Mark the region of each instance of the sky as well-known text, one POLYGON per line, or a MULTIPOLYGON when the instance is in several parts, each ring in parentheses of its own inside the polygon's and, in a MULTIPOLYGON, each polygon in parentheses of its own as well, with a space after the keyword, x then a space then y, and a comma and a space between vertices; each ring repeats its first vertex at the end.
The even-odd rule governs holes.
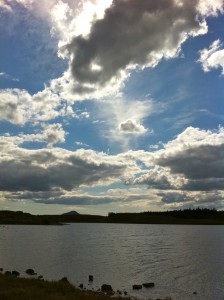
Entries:
POLYGON ((110 212, 126 212, 159 211, 202 207, 224 209, 224 10, 224 0, 31 0, 0 0, 0 209, 29 212, 35 214, 60 214, 74 209, 82 214, 95 214, 106 215, 110 212))

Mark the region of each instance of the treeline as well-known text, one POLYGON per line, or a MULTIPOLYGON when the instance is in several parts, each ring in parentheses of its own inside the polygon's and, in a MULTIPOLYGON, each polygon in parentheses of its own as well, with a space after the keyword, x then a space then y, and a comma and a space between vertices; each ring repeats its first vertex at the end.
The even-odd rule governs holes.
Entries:
POLYGON ((49 225, 60 225, 68 223, 117 223, 150 224, 218 224, 224 224, 224 211, 217 211, 216 209, 200 208, 195 209, 191 209, 177 210, 161 212, 150 212, 150 211, 138 213, 116 213, 110 212, 108 216, 92 215, 84 215, 80 214, 74 215, 34 215, 20 211, 15 212, 9 211, 4 210, 0 211, 0 224, 6 224, 49 225))
POLYGON ((224 224, 224 211, 218 211, 215 209, 201 208, 192 209, 176 210, 161 212, 162 211, 157 212, 153 212, 149 211, 140 213, 108 213, 108 217, 112 222, 121 223, 125 222, 126 223, 133 223, 156 224, 224 224))
POLYGON ((166 213, 167 215, 179 218, 196 218, 200 219, 213 218, 223 218, 224 216, 224 211, 218 211, 215 209, 201 208, 198 208, 194 209, 187 209, 181 210, 167 211, 166 213))

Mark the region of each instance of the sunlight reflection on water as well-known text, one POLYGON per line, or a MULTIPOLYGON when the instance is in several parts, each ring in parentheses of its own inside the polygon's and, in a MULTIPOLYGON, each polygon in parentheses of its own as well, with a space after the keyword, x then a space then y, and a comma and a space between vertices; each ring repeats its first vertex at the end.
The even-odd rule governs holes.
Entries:
POLYGON ((173 300, 224 300, 224 294, 223 284, 224 280, 224 226, 163 225, 106 224, 73 224, 64 226, 21 226, 14 225, 0 226, 0 267, 10 270, 15 269, 22 273, 28 268, 32 268, 47 279, 59 279, 66 275, 73 284, 83 283, 86 287, 97 288, 104 283, 111 284, 114 290, 125 289, 132 295, 136 296, 140 299, 155 299, 160 297, 171 296, 173 300), (132 292, 132 283, 155 282, 155 288, 132 292), (88 274, 94 274, 94 282, 88 287, 88 274), (196 290, 197 294, 193 295, 196 290))

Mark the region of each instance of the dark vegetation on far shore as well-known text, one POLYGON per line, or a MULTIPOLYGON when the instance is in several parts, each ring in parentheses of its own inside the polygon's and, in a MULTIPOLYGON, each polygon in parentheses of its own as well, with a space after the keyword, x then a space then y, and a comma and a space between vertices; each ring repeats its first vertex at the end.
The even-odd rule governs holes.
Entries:
MULTIPOLYGON (((84 290, 79 289, 75 287, 67 281, 63 280, 55 281, 49 281, 37 279, 19 278, 12 276, 8 275, 4 275, 0 273, 0 300, 39 300, 41 299, 48 300, 108 300, 115 299, 113 300, 123 299, 120 297, 111 297, 100 292, 84 290)), ((125 298, 127 300, 131 298, 125 298)))
POLYGON ((41 225, 60 225, 68 223, 109 223, 142 224, 176 224, 217 225, 224 225, 224 211, 218 211, 214 209, 208 209, 206 208, 202 209, 198 208, 196 209, 190 209, 180 210, 161 212, 153 212, 131 213, 109 213, 108 216, 92 215, 75 214, 49 215, 34 215, 20 211, 15 212, 11 211, 4 210, 0 210, 0 225, 6 224, 41 225))

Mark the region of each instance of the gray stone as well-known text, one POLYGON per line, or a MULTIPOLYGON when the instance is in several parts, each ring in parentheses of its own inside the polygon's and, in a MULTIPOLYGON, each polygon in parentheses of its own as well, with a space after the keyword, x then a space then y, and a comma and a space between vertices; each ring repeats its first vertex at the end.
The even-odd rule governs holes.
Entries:
POLYGON ((136 284, 131 287, 135 290, 137 290, 142 289, 142 285, 138 284, 136 284))
POLYGON ((103 284, 101 287, 101 291, 104 292, 109 293, 113 292, 112 286, 107 284, 103 284))
POLYGON ((13 274, 9 271, 5 271, 4 275, 5 274, 7 276, 11 276, 13 274))
POLYGON ((144 286, 142 287, 149 288, 153 287, 156 285, 152 282, 148 282, 150 283, 145 283, 141 284, 144 286))
POLYGON ((36 275, 36 274, 33 269, 30 269, 30 268, 26 270, 26 274, 31 275, 36 275))
POLYGON ((20 275, 20 273, 19 272, 14 270, 13 272, 12 270, 12 276, 19 277, 20 275))

